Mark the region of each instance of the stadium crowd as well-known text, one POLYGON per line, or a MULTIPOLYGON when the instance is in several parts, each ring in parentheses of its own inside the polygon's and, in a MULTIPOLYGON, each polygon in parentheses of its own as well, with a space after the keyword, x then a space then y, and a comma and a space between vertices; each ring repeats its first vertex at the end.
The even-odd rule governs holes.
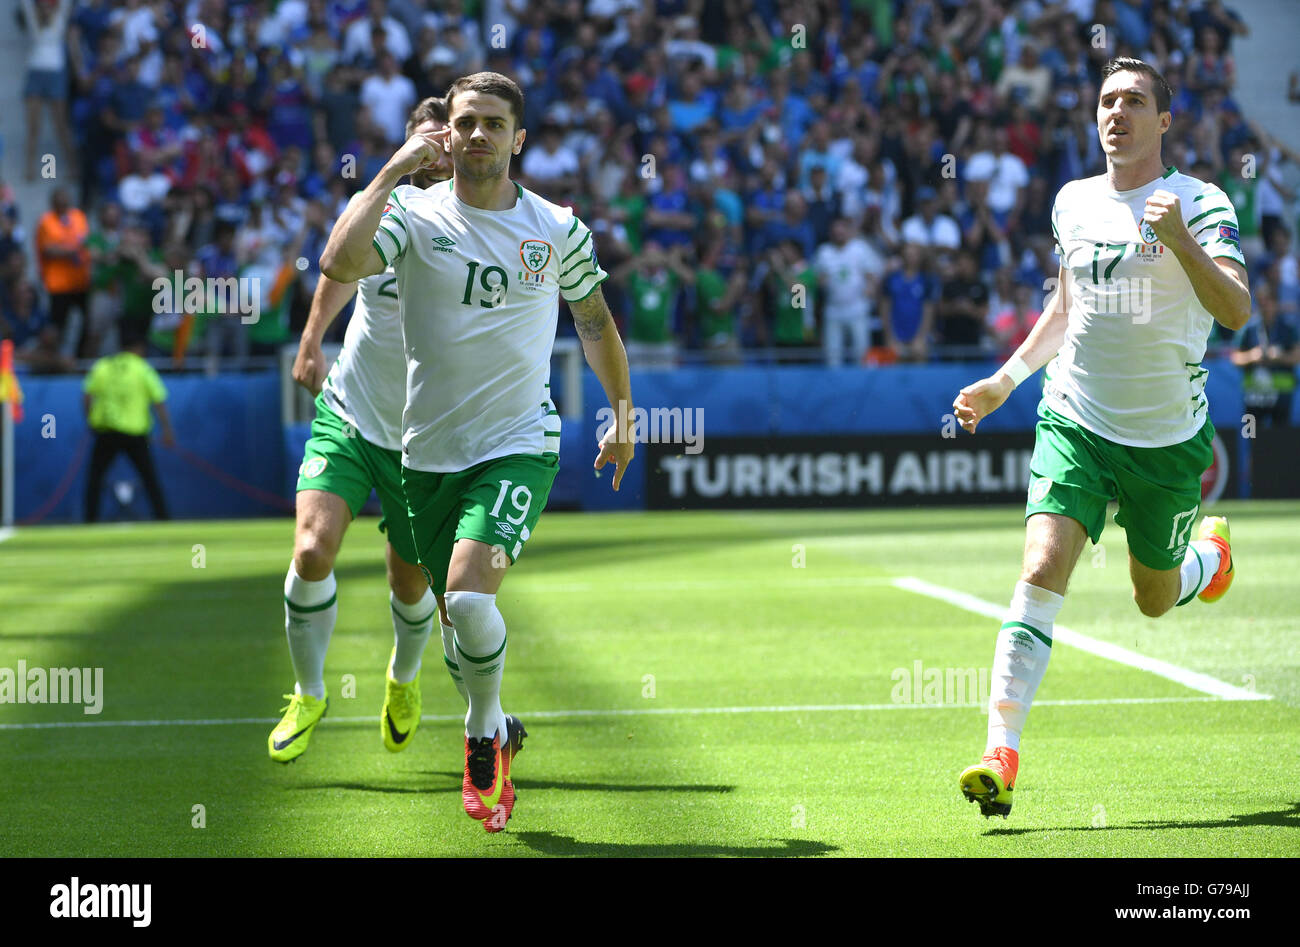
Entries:
POLYGON ((157 0, 22 0, 32 50, 27 81, 27 175, 36 175, 36 132, 43 105, 74 154, 62 154, 47 213, 28 233, 0 181, 0 332, 14 338, 31 370, 63 370, 147 333, 152 355, 204 355, 211 371, 290 342, 304 324, 323 245, 336 214, 399 146, 408 109, 464 74, 487 68, 514 76, 526 92, 528 138, 514 177, 550 200, 572 205, 595 233, 611 302, 635 367, 662 367, 693 357, 718 363, 817 358, 834 365, 996 357, 1014 351, 1040 313, 1046 281, 1056 273, 1049 210, 1062 183, 1105 170, 1093 116, 1100 66, 1113 55, 1134 55, 1158 65, 1176 91, 1165 162, 1223 187, 1236 206, 1258 312, 1241 336, 1215 334, 1214 345, 1259 376, 1283 378, 1300 358, 1300 268, 1297 264, 1295 198, 1281 172, 1300 157, 1243 116, 1234 94, 1233 39, 1247 28, 1220 0, 809 0, 782 4, 767 0, 157 0), (258 322, 155 310, 152 280, 176 272, 203 277, 252 276, 263 289, 258 322))

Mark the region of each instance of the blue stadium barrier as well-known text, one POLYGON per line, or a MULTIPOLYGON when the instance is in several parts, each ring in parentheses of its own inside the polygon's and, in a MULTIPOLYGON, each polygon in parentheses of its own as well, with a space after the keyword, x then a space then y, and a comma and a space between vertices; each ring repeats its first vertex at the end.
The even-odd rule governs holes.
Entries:
MULTIPOLYGON (((204 376, 163 376, 178 448, 168 451, 154 438, 152 452, 173 518, 243 517, 282 513, 291 508, 283 490, 285 458, 280 418, 280 385, 278 373, 271 371, 257 374, 204 376)), ((80 522, 84 517, 83 504, 91 435, 82 408, 82 377, 36 377, 25 375, 20 378, 24 394, 24 421, 15 428, 15 516, 18 522, 80 522)), ((150 518, 151 514, 136 473, 124 456, 119 456, 107 472, 100 508, 101 519, 150 518), (123 510, 112 494, 112 485, 121 479, 134 484, 134 498, 123 510)))
MULTIPOLYGON (((957 390, 996 367, 973 364, 830 369, 808 366, 736 368, 682 368, 670 372, 635 372, 632 388, 638 408, 701 411, 703 444, 712 436, 781 436, 938 433, 957 390)), ((155 442, 154 455, 174 518, 199 518, 283 515, 291 511, 294 485, 309 425, 281 426, 278 373, 164 377, 179 448, 167 451, 155 442)), ((16 429, 16 516, 20 522, 80 522, 90 437, 81 408, 81 378, 22 376, 26 418, 16 429), (54 437, 43 436, 52 419, 54 437)), ((645 449, 640 450, 617 495, 611 490, 609 467, 598 478, 592 470, 604 393, 589 369, 584 378, 584 417, 564 419, 560 467, 550 500, 553 507, 600 510, 645 509, 645 449)), ((104 519, 149 517, 148 503, 125 457, 118 457, 106 478, 101 508, 104 519), (123 510, 110 492, 118 479, 135 483, 135 497, 123 510)), ((1219 427, 1239 429, 1243 408, 1240 371, 1226 362, 1214 361, 1207 382, 1213 420, 1219 427)), ((1023 431, 1034 427, 1039 386, 1027 383, 980 430, 1023 431)), ((1242 438, 1240 462, 1250 445, 1242 438)))
MULTIPOLYGON (((938 433, 959 389, 997 369, 998 363, 945 365, 893 366, 877 369, 794 366, 742 368, 681 368, 671 371, 633 373, 633 395, 637 408, 702 410, 705 449, 710 436, 771 436, 938 433)), ((1215 426, 1239 428, 1243 407, 1240 370, 1225 361, 1212 361, 1206 385, 1215 426)), ((617 495, 584 470, 588 486, 583 495, 584 510, 645 509, 645 466, 635 460, 617 495)), ((1019 387, 999 410, 980 425, 980 432, 1008 432, 1033 430, 1042 387, 1033 381, 1019 387)), ((597 411, 607 405, 599 380, 588 370, 584 390, 584 439, 591 457, 595 456, 597 411)))

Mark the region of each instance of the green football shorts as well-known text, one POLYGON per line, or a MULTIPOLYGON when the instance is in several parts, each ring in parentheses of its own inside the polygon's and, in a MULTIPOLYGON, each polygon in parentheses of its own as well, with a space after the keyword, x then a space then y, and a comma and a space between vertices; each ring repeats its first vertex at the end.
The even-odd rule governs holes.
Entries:
POLYGON ((1130 552, 1143 566, 1160 571, 1179 567, 1194 529, 1201 498, 1201 475, 1213 461, 1214 428, 1208 418, 1195 436, 1179 444, 1156 448, 1132 447, 1107 440, 1040 404, 1025 517, 1041 511, 1066 515, 1082 523, 1094 545, 1101 538, 1108 501, 1116 497, 1120 506, 1114 520, 1126 530, 1130 552))
POLYGON ((344 500, 354 519, 368 500, 372 488, 378 492, 382 511, 379 527, 387 536, 396 553, 406 562, 416 564, 417 560, 414 542, 410 532, 401 480, 401 451, 382 448, 365 439, 318 396, 316 400, 316 416, 312 423, 310 439, 306 442, 296 490, 320 490, 337 495, 344 500))
POLYGON ((473 539, 501 549, 511 563, 516 561, 538 522, 558 470, 558 455, 515 454, 482 462, 463 471, 444 473, 427 472, 401 467, 401 477, 419 562, 436 593, 444 595, 453 545, 459 538, 473 539))

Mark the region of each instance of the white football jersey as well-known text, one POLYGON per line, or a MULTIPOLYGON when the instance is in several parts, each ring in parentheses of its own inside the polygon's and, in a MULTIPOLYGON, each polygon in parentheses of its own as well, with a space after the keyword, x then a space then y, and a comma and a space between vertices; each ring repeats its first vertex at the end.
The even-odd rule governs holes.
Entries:
POLYGON ((1209 413, 1204 389, 1207 370, 1200 367, 1214 319, 1200 303, 1183 268, 1171 250, 1160 243, 1143 217, 1146 199, 1158 189, 1177 194, 1187 229, 1211 256, 1243 262, 1234 207, 1220 188, 1170 169, 1163 176, 1130 191, 1112 191, 1104 174, 1067 183, 1058 193, 1051 214, 1060 257, 1071 277, 1068 323, 1064 344, 1048 367, 1043 401, 1052 409, 1106 439, 1129 446, 1161 447, 1179 443, 1196 435, 1209 413))
POLYGON ((401 422, 405 401, 406 366, 397 294, 397 278, 390 267, 382 273, 366 277, 359 281, 354 311, 346 330, 342 348, 322 387, 325 400, 333 411, 352 425, 361 436, 373 444, 391 450, 401 450, 401 422))
POLYGON ((559 296, 573 302, 589 295, 608 276, 598 263, 591 231, 567 208, 558 206, 519 186, 515 206, 499 211, 480 210, 462 201, 455 193, 453 180, 425 190, 403 184, 392 192, 372 245, 396 274, 406 356, 406 394, 402 442, 404 466, 423 471, 454 472, 510 454, 557 454, 560 446, 560 418, 550 395, 550 362, 556 332, 559 296))

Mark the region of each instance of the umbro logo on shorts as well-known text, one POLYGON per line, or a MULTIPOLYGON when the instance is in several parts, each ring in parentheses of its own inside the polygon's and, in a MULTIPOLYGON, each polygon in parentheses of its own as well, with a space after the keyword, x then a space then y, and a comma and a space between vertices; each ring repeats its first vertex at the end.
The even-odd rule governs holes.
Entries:
POLYGON ((503 538, 507 538, 515 534, 515 530, 513 526, 506 522, 498 522, 496 525, 496 530, 503 538))

